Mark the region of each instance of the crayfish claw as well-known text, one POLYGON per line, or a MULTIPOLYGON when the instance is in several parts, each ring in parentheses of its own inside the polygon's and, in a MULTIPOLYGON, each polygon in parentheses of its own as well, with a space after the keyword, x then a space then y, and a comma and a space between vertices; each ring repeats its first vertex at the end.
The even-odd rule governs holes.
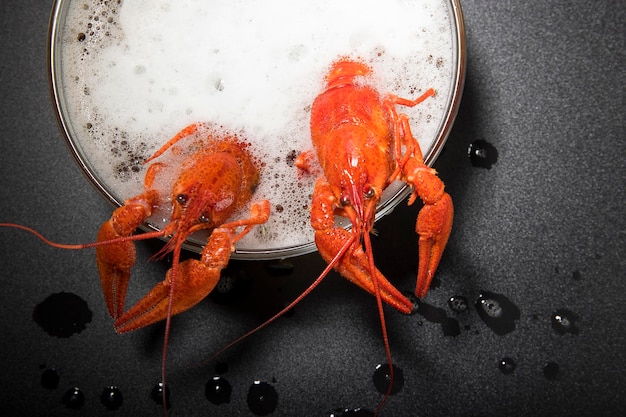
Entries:
POLYGON ((155 285, 151 291, 115 321, 115 328, 117 332, 122 333, 142 328, 167 318, 170 307, 170 296, 171 298, 171 316, 184 312, 197 304, 211 292, 219 281, 220 269, 213 268, 195 259, 188 259, 178 265, 176 269, 172 268, 167 273, 165 280, 155 285))
MULTIPOLYGON (((130 271, 135 262, 136 256, 135 246, 131 241, 123 241, 108 245, 96 247, 96 260, 97 264, 104 297, 107 308, 111 317, 116 319, 123 314, 126 294, 130 278, 130 271)), ((113 225, 113 221, 107 221, 101 227, 97 238, 99 242, 111 240, 119 237, 113 225)))
POLYGON ((424 297, 428 290, 434 274, 437 268, 448 240, 452 226, 454 210, 452 200, 449 194, 444 193, 440 200, 433 204, 426 204, 419 213, 416 225, 416 231, 419 236, 419 260, 417 280, 415 294, 419 298, 424 297))
MULTIPOLYGON (((413 308, 412 304, 400 291, 395 288, 377 268, 371 271, 367 256, 359 242, 355 241, 352 245, 337 262, 334 269, 347 279, 373 295, 377 295, 375 285, 378 285, 381 298, 384 302, 405 314, 410 314, 413 308)), ((346 242, 352 239, 352 232, 339 228, 333 228, 328 230, 316 232, 315 239, 320 254, 326 262, 330 262, 341 249, 346 242)))

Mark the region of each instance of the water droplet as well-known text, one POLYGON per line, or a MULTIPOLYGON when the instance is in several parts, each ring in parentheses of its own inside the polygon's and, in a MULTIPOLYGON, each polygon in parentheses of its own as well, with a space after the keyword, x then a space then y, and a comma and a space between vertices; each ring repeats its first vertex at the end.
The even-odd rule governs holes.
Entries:
POLYGON ((501 359, 498 365, 498 367, 503 374, 509 374, 513 373, 516 367, 516 362, 512 359, 508 357, 506 357, 501 359))
POLYGON ((555 380, 558 378, 559 372, 559 366, 557 363, 553 362, 548 362, 544 365, 543 370, 543 372, 545 377, 550 380, 555 380))
POLYGON ((498 158, 498 153, 495 147, 491 144, 484 140, 476 140, 469 145, 468 150, 468 157, 470 158, 471 164, 475 167, 490 169, 492 165, 496 163, 498 158))
POLYGON ((207 382, 205 386, 205 396, 212 404, 218 405, 231 402, 230 401, 232 390, 232 386, 227 380, 219 376, 215 376, 207 382))
MULTIPOLYGON (((163 405, 163 396, 164 392, 163 386, 164 386, 162 382, 158 382, 153 388, 151 392, 151 397, 155 403, 159 405, 163 405)), ((170 393, 169 386, 165 386, 165 395, 166 407, 169 409, 171 405, 170 398, 170 393)))
POLYGON ((481 295, 481 300, 479 301, 481 310, 490 318, 501 318, 504 313, 500 303, 496 300, 485 298, 481 295))
POLYGON ((59 383, 59 376, 58 372, 54 369, 50 368, 42 372, 41 379, 41 384, 44 388, 52 390, 57 388, 59 383))
POLYGON ((456 295, 458 296, 453 296, 448 299, 448 304, 451 310, 457 313, 460 313, 466 311, 468 306, 468 301, 466 297, 456 295))
POLYGON ((276 408, 278 401, 278 394, 274 387, 265 382, 258 381, 254 381, 248 392, 247 399, 247 403, 250 411, 256 415, 263 416, 272 413, 276 408))
POLYGON ((568 333, 574 334, 575 335, 579 334, 579 329, 576 327, 575 322, 579 318, 577 314, 569 310, 565 309, 559 309, 553 313, 551 319, 551 323, 553 328, 557 333, 562 335, 568 333))
MULTIPOLYGON (((388 363, 378 364, 375 369, 373 376, 373 381, 376 388, 381 394, 386 394, 389 388, 390 382, 390 369, 388 363)), ((402 390, 404 383, 404 377, 402 369, 393 364, 393 384, 389 393, 390 395, 394 395, 402 390)))
POLYGON ((511 332, 515 329, 515 320, 520 320, 520 312, 519 308, 503 295, 484 291, 479 296, 475 304, 479 316, 487 326, 493 330, 497 335, 504 335, 511 332))
POLYGON ((123 401, 123 397, 121 391, 117 387, 113 386, 109 386, 104 388, 100 396, 100 400, 103 405, 109 410, 116 410, 122 405, 123 401))
POLYGON ((61 402, 68 408, 77 410, 81 408, 84 404, 84 394, 79 388, 75 387, 66 391, 63 396, 61 402))
POLYGON ((49 334, 61 338, 66 338, 85 329, 87 323, 91 322, 92 318, 92 313, 89 309, 87 303, 80 297, 73 293, 61 292, 60 293, 52 294, 36 306, 33 312, 33 320, 49 334))

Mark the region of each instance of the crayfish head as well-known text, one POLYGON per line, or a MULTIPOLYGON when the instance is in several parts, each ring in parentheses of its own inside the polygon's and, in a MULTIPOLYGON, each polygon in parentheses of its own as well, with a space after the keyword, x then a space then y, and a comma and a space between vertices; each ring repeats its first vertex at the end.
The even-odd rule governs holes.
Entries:
POLYGON ((375 218, 376 208, 382 197, 383 189, 387 186, 392 166, 386 156, 386 149, 380 149, 371 145, 368 129, 351 127, 339 129, 339 132, 343 146, 332 149, 333 163, 326 165, 325 170, 327 180, 333 185, 335 196, 338 200, 344 215, 349 218, 355 230, 359 232, 368 232, 372 229, 375 218))
MULTIPOLYGON (((350 194, 354 195, 350 199, 349 203, 344 207, 344 211, 347 213, 355 229, 359 234, 370 233, 373 228, 377 206, 380 200, 380 191, 369 185, 365 185, 364 187, 358 187, 350 194)), ((346 200, 343 196, 342 198, 342 202, 346 200)))
POLYGON ((371 68, 362 62, 347 58, 342 58, 337 61, 335 61, 326 76, 326 81, 329 88, 343 84, 353 83, 354 78, 368 75, 372 72, 371 68))
POLYGON ((361 234, 368 233, 372 230, 375 218, 376 208, 381 199, 382 193, 382 188, 372 181, 366 170, 360 169, 353 170, 344 170, 344 175, 337 193, 341 209, 350 220, 356 233, 361 234))
POLYGON ((191 234, 199 230, 215 228, 226 222, 238 207, 238 192, 241 188, 242 178, 241 170, 236 159, 228 154, 217 153, 201 157, 187 168, 179 177, 172 190, 172 198, 173 210, 171 218, 171 223, 176 225, 176 233, 179 239, 184 239, 191 234))

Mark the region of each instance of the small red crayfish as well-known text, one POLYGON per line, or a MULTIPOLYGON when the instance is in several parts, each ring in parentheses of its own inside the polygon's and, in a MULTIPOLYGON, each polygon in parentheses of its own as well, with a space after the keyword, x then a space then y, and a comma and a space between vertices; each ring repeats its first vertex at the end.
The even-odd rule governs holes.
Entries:
MULTIPOLYGON (((138 329, 162 320, 167 320, 163 353, 162 378, 165 383, 165 362, 171 317, 194 306, 209 294, 219 281, 221 270, 226 267, 236 243, 255 226, 267 222, 271 207, 267 200, 251 203, 249 219, 230 220, 234 213, 249 204, 259 181, 259 172, 246 146, 234 136, 224 134, 216 135, 210 134, 200 149, 185 160, 171 189, 172 212, 170 222, 160 230, 137 235, 132 234, 152 213, 154 208, 166 201, 167 196, 160 194, 153 186, 156 176, 167 166, 161 162, 155 162, 148 166, 144 181, 145 191, 125 201, 101 227, 95 243, 68 245, 51 242, 30 228, 12 223, 0 223, 2 227, 20 228, 35 234, 51 246, 68 249, 96 248, 96 259, 105 300, 117 332, 126 332, 138 329), (172 265, 163 281, 155 285, 152 290, 125 312, 125 299, 130 277, 130 271, 136 260, 134 241, 170 236, 170 240, 156 256, 173 253, 172 265), (200 259, 190 259, 180 262, 180 252, 187 237, 200 230, 208 230, 209 237, 201 252, 200 259)), ((196 133, 201 125, 193 124, 180 131, 151 157, 145 163, 155 160, 181 139, 196 133)))

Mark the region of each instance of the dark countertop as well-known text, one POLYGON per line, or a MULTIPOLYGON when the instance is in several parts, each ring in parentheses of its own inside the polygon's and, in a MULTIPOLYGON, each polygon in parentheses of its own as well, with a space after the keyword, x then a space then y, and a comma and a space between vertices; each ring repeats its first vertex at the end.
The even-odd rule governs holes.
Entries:
MULTIPOLYGON (((467 79, 459 116, 436 167, 456 205, 455 224, 434 285, 417 314, 407 316, 385 309, 394 362, 403 371, 404 387, 388 400, 381 416, 593 416, 626 414, 625 272, 626 220, 624 209, 626 182, 625 75, 625 2, 617 1, 463 1, 467 40, 467 79), (475 306, 480 294, 490 295, 511 315, 518 311, 513 330, 501 336, 481 319, 475 306), (489 169, 471 166, 467 147, 479 139, 496 148, 498 161, 489 169), (555 312, 573 321, 573 328, 561 335, 551 322, 555 312), (464 296, 470 307, 456 314, 447 303, 452 296, 464 296), (500 371, 499 362, 507 357, 517 365, 511 374, 500 371)), ((211 299, 173 320, 168 369, 172 392, 171 416, 212 415, 253 415, 245 399, 254 380, 268 382, 279 395, 274 416, 328 416, 332 410, 363 407, 373 411, 381 397, 371 380, 376 365, 386 361, 374 299, 333 274, 292 312, 206 366, 196 365, 299 294, 324 267, 317 253, 289 260, 294 270, 278 274, 272 262, 232 262, 231 269, 249 287, 232 303, 211 299), (232 385, 231 402, 217 406, 205 399, 205 383, 218 374, 232 385)), ((101 296, 92 250, 68 251, 53 249, 17 230, 0 229, 0 296, 1 314, 0 397, 5 415, 160 415, 149 393, 160 377, 162 325, 119 336, 114 333, 101 296), (33 319, 34 308, 50 295, 65 292, 77 295, 93 315, 84 330, 64 339, 48 335, 33 319), (115 414, 104 407, 99 398, 105 386, 118 386, 124 402, 115 414), (65 392, 76 385, 85 393, 84 406, 77 412, 60 403, 65 392), (60 379, 56 388, 44 388, 42 373, 53 368, 60 379)), ((110 216, 111 207, 82 175, 63 142, 50 99, 46 62, 47 27, 52 1, 6 0, 0 6, 1 173, 0 220, 27 224, 61 243, 93 241, 98 225, 110 216)), ((414 287, 417 241, 413 229, 418 208, 401 206, 379 223, 374 250, 378 267, 403 291, 414 287)), ((130 298, 136 298, 164 276, 165 263, 145 261, 160 243, 141 243, 130 298)))

